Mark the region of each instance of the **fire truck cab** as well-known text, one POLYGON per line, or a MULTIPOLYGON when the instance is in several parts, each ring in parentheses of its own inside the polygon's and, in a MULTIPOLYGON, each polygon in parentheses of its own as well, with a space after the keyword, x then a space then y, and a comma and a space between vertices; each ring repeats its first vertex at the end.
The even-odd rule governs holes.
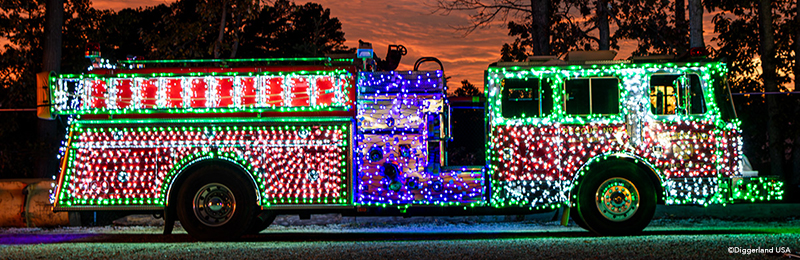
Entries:
POLYGON ((591 58, 597 54, 589 52, 569 53, 566 61, 557 60, 499 63, 490 66, 486 74, 488 137, 488 175, 492 176, 492 203, 534 207, 547 207, 561 203, 569 203, 572 219, 583 227, 601 234, 628 234, 642 230, 653 216, 656 204, 676 204, 707 205, 717 203, 731 203, 735 200, 781 199, 781 182, 770 178, 754 178, 742 169, 742 144, 739 126, 725 79, 726 69, 722 62, 676 62, 648 59, 618 60, 591 58), (765 185, 747 185, 752 182, 765 185))

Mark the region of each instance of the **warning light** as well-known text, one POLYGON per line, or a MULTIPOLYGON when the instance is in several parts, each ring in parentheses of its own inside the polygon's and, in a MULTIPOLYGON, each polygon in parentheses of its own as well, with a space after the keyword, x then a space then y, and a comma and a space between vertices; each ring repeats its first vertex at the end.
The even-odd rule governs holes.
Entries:
POLYGON ((95 42, 87 42, 85 50, 85 58, 93 59, 94 58, 100 58, 101 56, 100 48, 100 44, 95 42))
POLYGON ((695 47, 689 49, 689 56, 692 57, 705 57, 709 55, 709 51, 704 47, 695 47))

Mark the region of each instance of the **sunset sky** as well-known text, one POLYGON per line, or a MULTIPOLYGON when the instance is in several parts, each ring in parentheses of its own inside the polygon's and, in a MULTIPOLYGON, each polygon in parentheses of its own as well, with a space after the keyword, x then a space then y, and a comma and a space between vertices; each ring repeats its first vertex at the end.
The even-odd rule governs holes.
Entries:
MULTIPOLYGON (((403 59, 399 70, 411 70, 414 62, 420 57, 429 56, 437 57, 444 63, 445 74, 451 77, 450 89, 458 88, 460 80, 467 79, 482 90, 483 72, 489 64, 498 60, 500 56, 500 49, 504 43, 513 42, 514 38, 507 36, 507 28, 502 24, 477 30, 466 37, 462 31, 457 31, 452 27, 469 25, 468 12, 453 12, 446 16, 433 13, 435 6, 435 0, 404 0, 382 1, 356 0, 317 0, 312 2, 320 3, 324 8, 329 8, 333 17, 337 17, 341 21, 346 40, 346 46, 356 47, 359 39, 372 43, 378 57, 385 57, 387 46, 391 44, 401 44, 408 48, 408 53, 403 59)), ((163 3, 168 4, 174 0, 94 0, 94 7, 98 9, 110 9, 119 10, 129 7, 151 6, 163 3)), ((621 42, 617 59, 627 59, 635 47, 635 42, 621 42)), ((713 45, 711 41, 713 27, 710 14, 706 13, 704 23, 706 45, 713 45)), ((294 1, 298 4, 303 4, 309 1, 294 1)))

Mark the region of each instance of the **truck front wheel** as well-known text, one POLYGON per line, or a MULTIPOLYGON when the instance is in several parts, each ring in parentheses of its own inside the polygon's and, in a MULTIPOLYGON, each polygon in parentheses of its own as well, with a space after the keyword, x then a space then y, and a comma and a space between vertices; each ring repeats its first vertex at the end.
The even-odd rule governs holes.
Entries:
POLYGON ((254 192, 249 183, 239 174, 228 168, 217 165, 209 165, 197 170, 189 176, 179 190, 176 207, 178 218, 186 231, 193 237, 199 240, 217 240, 222 241, 236 239, 245 233, 250 226, 256 205, 254 192))
POLYGON ((615 162, 596 166, 598 167, 587 173, 579 188, 577 197, 578 213, 586 226, 589 230, 601 235, 630 235, 639 233, 649 224, 654 214, 657 201, 652 183, 642 170, 630 162, 615 162))

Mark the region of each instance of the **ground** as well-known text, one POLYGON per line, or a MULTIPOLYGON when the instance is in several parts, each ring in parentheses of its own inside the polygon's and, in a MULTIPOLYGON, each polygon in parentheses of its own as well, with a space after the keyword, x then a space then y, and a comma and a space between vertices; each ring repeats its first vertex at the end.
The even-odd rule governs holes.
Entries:
POLYGON ((599 237, 573 225, 564 227, 549 219, 552 213, 521 217, 515 216, 471 217, 383 218, 371 217, 343 218, 332 215, 300 220, 295 216, 280 216, 271 227, 256 235, 247 236, 237 242, 196 242, 179 227, 173 235, 162 235, 161 223, 146 216, 135 216, 119 220, 114 225, 98 227, 28 228, 0 228, 0 258, 17 259, 291 259, 520 259, 538 258, 563 259, 569 258, 590 259, 622 258, 627 259, 780 259, 800 251, 800 219, 793 218, 777 219, 736 220, 712 218, 674 218, 666 217, 655 219, 642 235, 625 237, 599 237))

